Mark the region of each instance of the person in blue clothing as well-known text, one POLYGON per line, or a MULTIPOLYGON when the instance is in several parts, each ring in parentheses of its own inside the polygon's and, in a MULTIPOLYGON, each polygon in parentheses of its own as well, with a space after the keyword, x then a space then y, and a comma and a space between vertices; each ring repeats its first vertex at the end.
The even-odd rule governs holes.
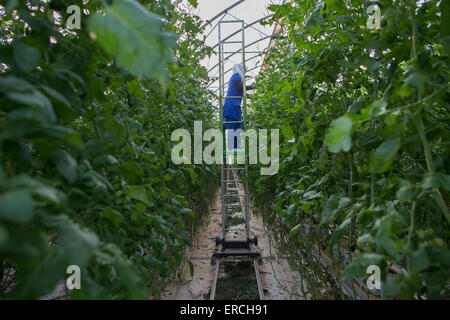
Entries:
MULTIPOLYGON (((228 87, 227 96, 225 99, 223 110, 223 127, 224 131, 228 129, 228 149, 233 149, 240 148, 240 139, 239 135, 235 135, 234 131, 238 129, 243 129, 242 117, 241 102, 243 94, 243 86, 244 70, 242 64, 235 64, 233 67, 233 74, 230 79, 228 87), (234 142, 232 146, 230 146, 232 141, 234 142), (231 122, 233 123, 226 123, 231 122)), ((254 87, 250 86, 246 86, 246 90, 250 90, 254 87)))

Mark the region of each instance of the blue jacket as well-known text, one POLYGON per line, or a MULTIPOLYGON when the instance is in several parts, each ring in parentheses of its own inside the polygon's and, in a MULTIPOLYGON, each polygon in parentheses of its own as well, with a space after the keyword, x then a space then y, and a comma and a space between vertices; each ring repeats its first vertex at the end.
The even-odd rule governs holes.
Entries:
MULTIPOLYGON (((241 120, 242 113, 241 108, 241 102, 242 98, 225 98, 223 110, 223 117, 228 117, 233 119, 237 121, 241 120)), ((230 96, 236 97, 235 96, 243 97, 242 80, 239 74, 235 72, 230 79, 227 93, 227 97, 230 96), (237 86, 235 82, 241 82, 241 87, 237 86)))

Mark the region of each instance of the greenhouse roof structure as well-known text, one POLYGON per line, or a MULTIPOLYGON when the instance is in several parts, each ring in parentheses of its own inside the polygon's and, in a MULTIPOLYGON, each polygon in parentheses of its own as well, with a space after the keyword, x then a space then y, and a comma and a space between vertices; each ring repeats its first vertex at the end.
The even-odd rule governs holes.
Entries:
MULTIPOLYGON (((263 25, 259 23, 271 17, 271 13, 267 7, 272 4, 280 4, 284 0, 226 0, 220 1, 202 0, 198 0, 198 5, 195 13, 205 21, 204 26, 206 39, 204 43, 214 49, 214 54, 207 58, 201 63, 207 68, 209 76, 214 79, 210 86, 213 91, 218 91, 218 81, 219 69, 218 65, 219 21, 243 20, 245 31, 245 54, 246 76, 248 83, 252 83, 254 79, 260 71, 264 58, 264 53, 269 44, 274 31, 274 25, 263 25)), ((225 80, 232 75, 232 68, 234 64, 242 62, 242 47, 241 43, 236 43, 242 38, 241 28, 241 24, 231 23, 221 24, 221 37, 229 42, 224 47, 225 54, 224 71, 225 80)), ((187 2, 182 0, 177 3, 187 2)))

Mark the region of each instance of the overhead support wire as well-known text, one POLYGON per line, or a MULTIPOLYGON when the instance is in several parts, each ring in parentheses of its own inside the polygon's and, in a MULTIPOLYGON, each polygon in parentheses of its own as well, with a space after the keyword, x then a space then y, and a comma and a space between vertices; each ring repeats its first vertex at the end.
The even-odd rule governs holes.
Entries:
MULTIPOLYGON (((219 22, 218 21, 206 36, 205 39, 209 37, 214 30, 215 30, 218 25, 220 21, 219 22)), ((221 20, 227 15, 226 11, 221 18, 221 20)))

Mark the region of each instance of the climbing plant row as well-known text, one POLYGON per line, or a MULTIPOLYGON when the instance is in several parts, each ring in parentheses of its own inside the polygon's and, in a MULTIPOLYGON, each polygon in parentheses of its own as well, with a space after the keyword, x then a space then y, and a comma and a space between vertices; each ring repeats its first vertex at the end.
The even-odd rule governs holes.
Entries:
POLYGON ((381 269, 381 295, 385 298, 432 299, 449 298, 450 266, 450 218, 448 202, 450 196, 449 155, 449 100, 450 9, 447 1, 384 0, 375 2, 356 0, 295 1, 290 5, 272 5, 273 19, 283 25, 284 35, 271 49, 256 83, 257 91, 252 98, 250 110, 250 128, 280 128, 280 172, 271 176, 260 176, 258 168, 254 168, 251 181, 255 203, 260 206, 276 237, 282 240, 307 283, 305 291, 315 297, 345 298, 341 287, 359 278, 366 284, 368 266, 375 265, 381 269), (368 6, 374 4, 381 10, 380 29, 368 28, 368 6), (320 263, 321 254, 334 258, 334 264, 326 268, 320 263))
POLYGON ((203 120, 203 127, 211 126, 214 118, 206 85, 209 81, 206 70, 197 63, 210 52, 197 37, 201 30, 201 20, 186 9, 174 8, 170 0, 125 0, 103 1, 61 0, 31 1, 6 1, 0 8, 0 298, 38 298, 51 292, 59 281, 66 281, 68 265, 77 265, 81 271, 81 288, 71 291, 70 298, 147 298, 158 294, 163 280, 171 275, 182 261, 185 246, 190 244, 190 236, 200 213, 205 213, 212 183, 217 179, 217 169, 212 166, 174 165, 171 161, 171 132, 177 128, 191 128, 194 120, 203 120), (74 18, 68 6, 78 6, 81 12, 80 28, 68 28, 66 21, 74 18))

